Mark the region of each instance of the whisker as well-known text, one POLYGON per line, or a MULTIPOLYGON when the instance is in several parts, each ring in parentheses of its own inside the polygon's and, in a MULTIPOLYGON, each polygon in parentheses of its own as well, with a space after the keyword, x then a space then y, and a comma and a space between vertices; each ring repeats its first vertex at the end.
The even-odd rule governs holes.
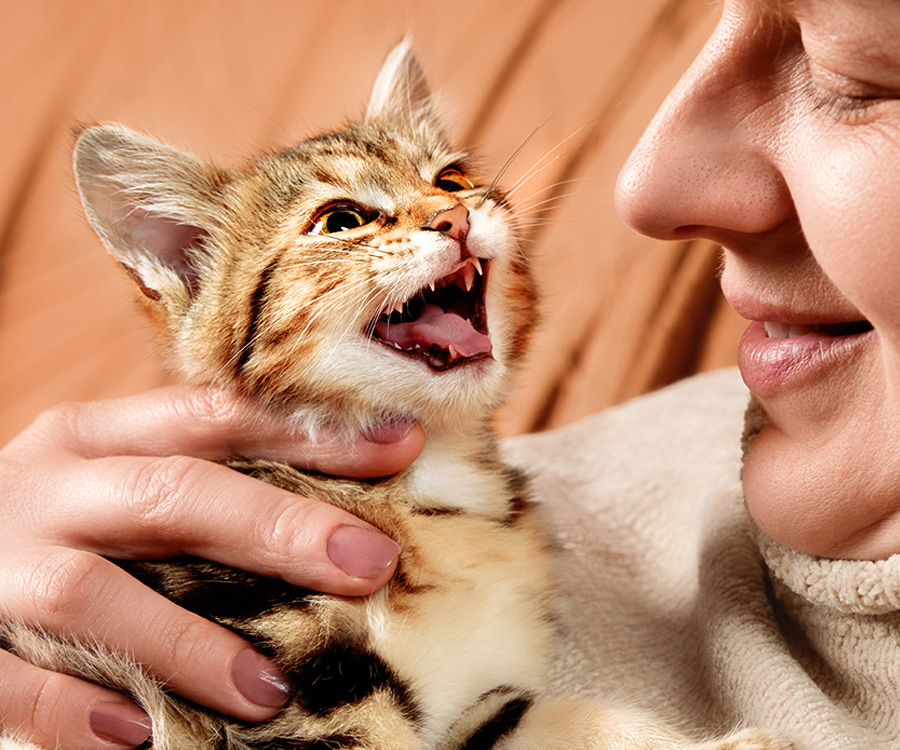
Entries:
MULTIPOLYGON (((504 195, 509 198, 526 183, 561 159, 563 154, 552 155, 583 131, 586 126, 582 125, 549 149, 522 175, 518 178, 510 188, 505 191, 504 195)), ((532 132, 519 148, 514 152, 512 160, 521 150, 546 123, 550 117, 544 123, 532 132)), ((496 184, 496 180, 492 184, 492 189, 496 184)), ((506 165, 501 173, 505 171, 506 165)))
POLYGON ((512 153, 500 168, 488 187, 481 201, 477 204, 476 208, 480 208, 484 203, 489 195, 496 189, 497 185, 514 161, 535 136, 544 126, 549 118, 533 129, 512 153))
POLYGON ((315 243, 313 243, 313 247, 322 247, 322 249, 331 250, 337 252, 342 252, 342 249, 333 247, 332 243, 344 244, 348 246, 352 249, 361 248, 369 252, 365 254, 375 253, 382 257, 387 254, 384 250, 377 246, 364 243, 352 239, 340 237, 336 235, 328 235, 325 237, 319 237, 315 243))
MULTIPOLYGON (((540 132, 556 115, 560 111, 564 105, 562 104, 557 109, 552 112, 537 126, 528 134, 501 167, 497 174, 492 181, 486 193, 478 205, 479 208, 484 203, 488 196, 496 187, 502 177, 513 163, 517 157, 532 140, 538 132, 540 132)), ((562 143, 551 149, 549 154, 562 143)))

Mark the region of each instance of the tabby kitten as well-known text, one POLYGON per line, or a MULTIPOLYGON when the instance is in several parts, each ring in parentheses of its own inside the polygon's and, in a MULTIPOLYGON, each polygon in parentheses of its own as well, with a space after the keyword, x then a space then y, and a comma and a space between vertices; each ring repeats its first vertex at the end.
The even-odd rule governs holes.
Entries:
MULTIPOLYGON (((329 478, 270 461, 235 459, 230 466, 290 491, 325 499, 376 525, 401 544, 403 551, 393 582, 371 597, 352 599, 323 595, 198 559, 122 564, 125 568, 181 605, 241 633, 276 660, 295 686, 293 697, 276 719, 256 725, 229 719, 172 695, 138 669, 113 655, 9 626, 9 641, 26 658, 131 692, 152 717, 155 750, 307 749, 664 748, 701 747, 629 711, 540 697, 552 643, 550 549, 520 474, 501 463, 490 422, 535 322, 535 295, 513 216, 502 192, 477 180, 469 157, 447 145, 420 67, 407 42, 393 49, 378 78, 362 122, 309 140, 240 171, 216 167, 117 125, 85 128, 76 143, 75 172, 88 218, 110 252, 133 282, 171 366, 185 381, 227 385, 291 413, 302 428, 357 433, 387 419, 414 419, 423 425, 428 444, 413 466, 396 476, 372 482, 329 478)), ((749 733, 703 748, 784 748, 749 733)))

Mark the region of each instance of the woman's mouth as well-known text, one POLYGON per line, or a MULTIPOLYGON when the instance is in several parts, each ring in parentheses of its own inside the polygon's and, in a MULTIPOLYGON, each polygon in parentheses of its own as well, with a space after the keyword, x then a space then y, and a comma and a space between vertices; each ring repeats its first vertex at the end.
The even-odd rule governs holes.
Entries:
POLYGON ((770 322, 763 323, 768 339, 781 339, 794 338, 813 333, 821 333, 835 337, 863 333, 872 329, 872 325, 866 320, 832 324, 800 325, 770 322))
POLYGON ((866 320, 830 323, 789 323, 773 321, 753 321, 744 333, 740 344, 738 361, 743 379, 750 390, 760 396, 772 396, 786 388, 804 384, 823 377, 844 366, 855 353, 873 334, 873 326, 866 320))

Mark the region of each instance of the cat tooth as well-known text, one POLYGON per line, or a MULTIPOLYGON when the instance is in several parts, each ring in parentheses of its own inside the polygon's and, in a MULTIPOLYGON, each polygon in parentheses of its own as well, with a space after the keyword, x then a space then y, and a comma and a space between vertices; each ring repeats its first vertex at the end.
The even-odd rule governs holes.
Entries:
POLYGON ((431 291, 434 292, 436 288, 434 279, 430 283, 429 281, 429 286, 431 291))
POLYGON ((480 262, 479 258, 473 256, 469 259, 474 266, 479 276, 483 276, 483 269, 480 262))
POLYGON ((389 312, 393 313, 395 312, 402 314, 404 305, 403 304, 403 303, 398 301, 394 305, 391 311, 389 312))
POLYGON ((450 360, 453 361, 458 358, 458 354, 452 344, 447 347, 449 355, 450 360))
POLYGON ((461 271, 466 291, 471 291, 474 283, 475 273, 475 269, 470 265, 466 265, 461 271))

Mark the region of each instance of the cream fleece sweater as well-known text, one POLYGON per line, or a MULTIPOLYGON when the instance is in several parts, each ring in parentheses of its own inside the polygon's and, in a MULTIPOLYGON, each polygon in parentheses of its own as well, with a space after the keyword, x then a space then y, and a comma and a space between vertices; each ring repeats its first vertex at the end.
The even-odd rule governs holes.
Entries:
POLYGON ((649 708, 686 729, 701 732, 728 730, 739 724, 755 726, 795 742, 800 750, 900 749, 900 556, 878 563, 824 560, 799 554, 757 533, 744 509, 739 481, 743 416, 748 397, 736 372, 729 370, 688 380, 556 432, 516 438, 505 445, 509 459, 533 473, 535 489, 561 548, 559 574, 566 641, 554 669, 555 683, 563 691, 621 700, 649 708))

